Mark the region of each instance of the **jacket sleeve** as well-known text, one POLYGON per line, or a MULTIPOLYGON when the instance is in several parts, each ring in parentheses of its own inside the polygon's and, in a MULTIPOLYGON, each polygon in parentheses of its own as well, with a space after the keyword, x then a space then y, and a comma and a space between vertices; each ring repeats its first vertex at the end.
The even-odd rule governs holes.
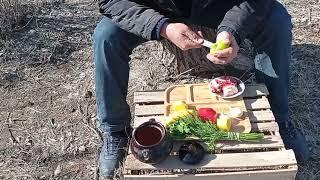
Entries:
POLYGON ((230 32, 234 35, 236 39, 239 44, 249 35, 247 34, 253 33, 259 24, 265 20, 269 14, 270 11, 273 3, 274 3, 274 0, 245 0, 247 1, 243 1, 238 5, 233 7, 232 9, 227 12, 223 20, 219 26, 218 29, 218 33, 224 31, 230 32))
POLYGON ((118 25, 121 28, 127 31, 142 37, 146 39, 155 39, 153 35, 153 31, 156 27, 159 21, 165 17, 153 9, 149 7, 136 2, 133 0, 99 0, 99 4, 100 12, 105 16, 111 19, 111 21, 118 25))

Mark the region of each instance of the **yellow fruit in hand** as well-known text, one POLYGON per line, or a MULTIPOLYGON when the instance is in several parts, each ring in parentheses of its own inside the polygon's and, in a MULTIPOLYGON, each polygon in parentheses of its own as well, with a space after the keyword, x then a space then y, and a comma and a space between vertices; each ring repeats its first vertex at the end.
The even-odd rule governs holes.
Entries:
POLYGON ((228 132, 230 131, 231 126, 232 122, 232 118, 231 118, 228 116, 224 114, 221 114, 217 120, 217 127, 221 130, 228 132))
POLYGON ((210 49, 210 54, 214 54, 216 51, 217 47, 217 43, 214 43, 212 47, 210 49))
POLYGON ((225 49, 229 47, 229 43, 228 45, 225 41, 222 40, 218 40, 216 50, 221 50, 225 49))
POLYGON ((186 110, 188 109, 188 106, 185 101, 178 101, 174 102, 172 106, 173 110, 173 111, 177 111, 186 110))
POLYGON ((216 51, 223 50, 229 47, 229 44, 226 43, 222 40, 218 40, 217 42, 213 44, 213 45, 210 49, 210 54, 215 54, 216 51))

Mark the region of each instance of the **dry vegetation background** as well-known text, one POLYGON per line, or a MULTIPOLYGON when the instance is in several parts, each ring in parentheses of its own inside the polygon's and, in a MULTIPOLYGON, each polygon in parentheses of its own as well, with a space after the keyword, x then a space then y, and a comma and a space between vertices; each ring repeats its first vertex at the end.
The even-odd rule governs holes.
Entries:
MULTIPOLYGON (((0 0, 0 133, 0 179, 98 179, 97 158, 101 141, 96 119, 92 60, 91 37, 94 28, 100 17, 95 2, 90 0, 0 0)), ((293 17, 294 28, 293 55, 291 70, 292 87, 290 91, 290 115, 297 127, 301 128, 307 139, 314 158, 308 162, 300 165, 298 179, 316 180, 320 179, 320 164, 319 160, 320 150, 320 132, 318 131, 320 123, 320 95, 319 75, 320 63, 320 2, 316 0, 282 0, 293 17)), ((129 89, 129 103, 134 91, 152 89, 162 89, 173 83, 200 81, 198 77, 186 76, 177 76, 164 66, 166 59, 159 59, 161 53, 157 44, 152 41, 136 48, 132 56, 129 89)))

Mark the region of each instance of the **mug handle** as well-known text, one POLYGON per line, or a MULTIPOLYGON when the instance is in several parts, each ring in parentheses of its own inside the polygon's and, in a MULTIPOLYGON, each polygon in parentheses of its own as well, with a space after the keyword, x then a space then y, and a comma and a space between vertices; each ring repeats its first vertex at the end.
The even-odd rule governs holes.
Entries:
POLYGON ((149 161, 150 159, 150 154, 149 150, 145 149, 143 151, 142 149, 142 154, 144 161, 149 161))
POLYGON ((155 122, 156 121, 155 118, 150 118, 149 121, 151 122, 155 122))

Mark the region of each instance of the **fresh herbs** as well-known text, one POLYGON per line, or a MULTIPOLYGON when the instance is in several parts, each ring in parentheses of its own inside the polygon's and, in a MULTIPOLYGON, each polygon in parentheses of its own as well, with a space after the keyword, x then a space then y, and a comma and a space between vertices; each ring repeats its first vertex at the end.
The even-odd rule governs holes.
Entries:
POLYGON ((182 116, 176 117, 175 121, 167 125, 167 128, 171 136, 177 139, 185 139, 189 137, 195 137, 209 144, 209 150, 213 150, 217 141, 225 140, 238 141, 260 141, 263 137, 263 133, 244 133, 226 132, 218 129, 217 125, 211 122, 207 121, 203 121, 199 118, 197 113, 194 111, 186 111, 182 116))

